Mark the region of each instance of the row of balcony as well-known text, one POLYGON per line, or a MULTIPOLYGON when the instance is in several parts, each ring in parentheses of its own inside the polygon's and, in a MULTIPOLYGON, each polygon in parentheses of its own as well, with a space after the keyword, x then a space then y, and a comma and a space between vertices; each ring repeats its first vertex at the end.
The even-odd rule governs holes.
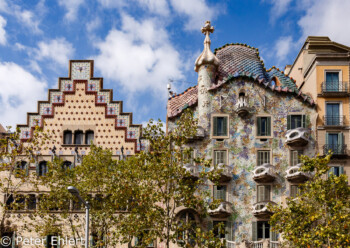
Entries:
POLYGON ((334 82, 323 82, 321 86, 321 91, 319 95, 320 96, 344 97, 349 95, 349 83, 347 82, 340 81, 336 81, 334 82))

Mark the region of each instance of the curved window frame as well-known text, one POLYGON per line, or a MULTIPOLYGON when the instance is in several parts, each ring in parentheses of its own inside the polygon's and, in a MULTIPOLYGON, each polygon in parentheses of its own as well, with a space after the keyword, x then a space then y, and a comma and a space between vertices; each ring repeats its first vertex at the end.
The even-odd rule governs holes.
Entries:
POLYGON ((84 143, 84 132, 81 130, 76 130, 74 133, 74 145, 83 145, 84 143))

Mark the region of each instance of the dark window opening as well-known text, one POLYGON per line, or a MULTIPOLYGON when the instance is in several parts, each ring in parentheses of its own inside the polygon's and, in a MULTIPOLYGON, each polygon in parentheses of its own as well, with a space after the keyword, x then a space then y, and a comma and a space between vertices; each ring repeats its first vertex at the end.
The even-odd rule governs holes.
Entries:
POLYGON ((80 145, 84 143, 83 142, 84 135, 82 131, 78 130, 79 131, 75 131, 74 136, 74 144, 80 145))
POLYGON ((258 221, 257 224, 257 236, 258 240, 263 239, 269 239, 270 237, 270 224, 266 221, 258 221))
POLYGON ((227 136, 228 118, 229 117, 213 117, 213 136, 227 136))
POLYGON ((47 161, 41 161, 38 166, 37 171, 38 176, 45 176, 48 170, 47 165, 47 161))
POLYGON ((89 130, 89 131, 86 132, 85 137, 85 144, 90 145, 92 142, 93 144, 94 138, 94 132, 89 130))
POLYGON ((68 130, 64 131, 64 139, 63 143, 66 144, 72 144, 72 131, 68 130))
POLYGON ((257 136, 270 136, 271 134, 271 117, 257 117, 257 136))

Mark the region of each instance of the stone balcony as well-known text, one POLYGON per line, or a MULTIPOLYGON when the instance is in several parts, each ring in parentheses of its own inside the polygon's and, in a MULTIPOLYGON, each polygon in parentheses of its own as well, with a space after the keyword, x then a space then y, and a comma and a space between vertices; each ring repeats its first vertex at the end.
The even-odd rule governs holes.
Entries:
MULTIPOLYGON (((222 163, 221 163, 217 165, 217 169, 220 170, 220 176, 218 180, 220 183, 227 182, 231 180, 233 176, 232 173, 233 168, 231 166, 225 165, 222 163)), ((210 170, 211 171, 215 170, 214 169, 213 166, 210 170)))
POLYGON ((183 165, 183 167, 186 171, 188 174, 188 178, 190 178, 196 180, 199 178, 199 170, 197 165, 193 164, 188 163, 188 164, 183 165))
POLYGON ((294 166, 289 167, 286 172, 287 173, 285 177, 289 182, 298 183, 302 183, 306 181, 311 178, 311 174, 309 173, 300 171, 302 164, 300 163, 294 166))
POLYGON ((275 171, 275 167, 273 165, 266 163, 256 167, 256 168, 253 172, 253 180, 259 183, 265 183, 272 182, 276 179, 277 175, 275 171))
POLYGON ((248 106, 248 102, 246 97, 242 97, 244 98, 239 98, 237 103, 236 106, 236 110, 237 114, 241 117, 243 117, 247 116, 250 112, 250 108, 248 106))
POLYGON ((302 147, 307 145, 309 141, 310 133, 310 132, 308 129, 304 128, 297 128, 289 130, 288 129, 286 136, 286 144, 292 147, 302 147))
POLYGON ((277 204, 271 201, 262 201, 264 202, 259 202, 254 204, 253 207, 253 215, 258 218, 269 218, 273 213, 268 209, 268 205, 275 205, 277 204))
POLYGON ((231 216, 233 212, 232 203, 225 201, 224 201, 220 203, 217 208, 212 210, 210 209, 208 212, 211 217, 216 218, 225 218, 231 216))

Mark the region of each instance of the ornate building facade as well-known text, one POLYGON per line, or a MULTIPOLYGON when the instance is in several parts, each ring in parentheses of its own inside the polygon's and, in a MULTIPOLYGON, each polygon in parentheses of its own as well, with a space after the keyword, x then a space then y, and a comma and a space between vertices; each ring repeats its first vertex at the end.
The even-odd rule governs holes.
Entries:
MULTIPOLYGON (((47 172, 47 163, 57 156, 64 161, 64 166, 69 167, 77 166, 81 163, 83 156, 89 153, 91 143, 112 151, 114 159, 118 160, 124 157, 134 155, 144 148, 141 138, 142 125, 133 124, 132 113, 123 112, 123 102, 113 100, 113 90, 103 89, 103 78, 98 78, 93 76, 94 64, 92 60, 71 60, 69 64, 69 76, 58 80, 58 89, 49 89, 48 94, 48 101, 38 101, 38 111, 34 113, 27 113, 27 124, 17 126, 20 131, 20 140, 24 143, 33 136, 35 126, 41 126, 44 133, 50 133, 51 137, 40 151, 35 152, 33 161, 25 155, 20 155, 19 169, 26 170, 27 176, 35 173, 39 176, 44 176, 47 172)), ((30 222, 30 214, 37 209, 41 193, 45 193, 45 187, 39 192, 28 183, 22 183, 16 191, 16 195, 8 197, 6 204, 10 204, 14 201, 23 201, 23 208, 10 212, 8 220, 8 231, 5 236, 13 235, 14 230, 22 230, 21 225, 30 222)), ((24 231, 18 234, 23 238, 40 237, 40 233, 35 234, 24 231)), ((14 183, 21 179, 13 178, 14 183)), ((46 242, 46 248, 50 243, 46 242)), ((5 131, 0 129, 1 134, 5 131)), ((70 203, 70 208, 74 207, 70 203)))
MULTIPOLYGON (((314 102, 310 96, 303 93, 298 89, 295 81, 276 68, 266 70, 259 56, 258 49, 242 44, 228 44, 216 49, 214 54, 210 49, 210 41, 209 34, 215 31, 208 21, 201 31, 205 34, 204 50, 195 63, 195 70, 198 74, 198 84, 177 95, 171 94, 167 104, 167 130, 171 131, 174 127, 176 121, 186 108, 191 108, 199 121, 198 125, 199 135, 196 140, 188 144, 194 151, 193 156, 203 156, 207 159, 212 159, 212 165, 222 169, 221 177, 218 184, 208 181, 206 187, 211 191, 212 199, 219 199, 223 201, 218 208, 210 211, 212 224, 224 222, 226 229, 226 235, 221 237, 226 239, 229 247, 246 247, 246 243, 250 243, 257 247, 278 247, 279 236, 271 232, 268 221, 271 214, 266 208, 267 204, 276 204, 283 203, 287 197, 295 196, 298 191, 298 185, 308 179, 309 175, 298 171, 301 165, 298 156, 302 154, 314 156, 317 148, 316 135, 316 128, 317 114, 314 102)), ((192 163, 194 170, 201 170, 200 165, 192 163)))

